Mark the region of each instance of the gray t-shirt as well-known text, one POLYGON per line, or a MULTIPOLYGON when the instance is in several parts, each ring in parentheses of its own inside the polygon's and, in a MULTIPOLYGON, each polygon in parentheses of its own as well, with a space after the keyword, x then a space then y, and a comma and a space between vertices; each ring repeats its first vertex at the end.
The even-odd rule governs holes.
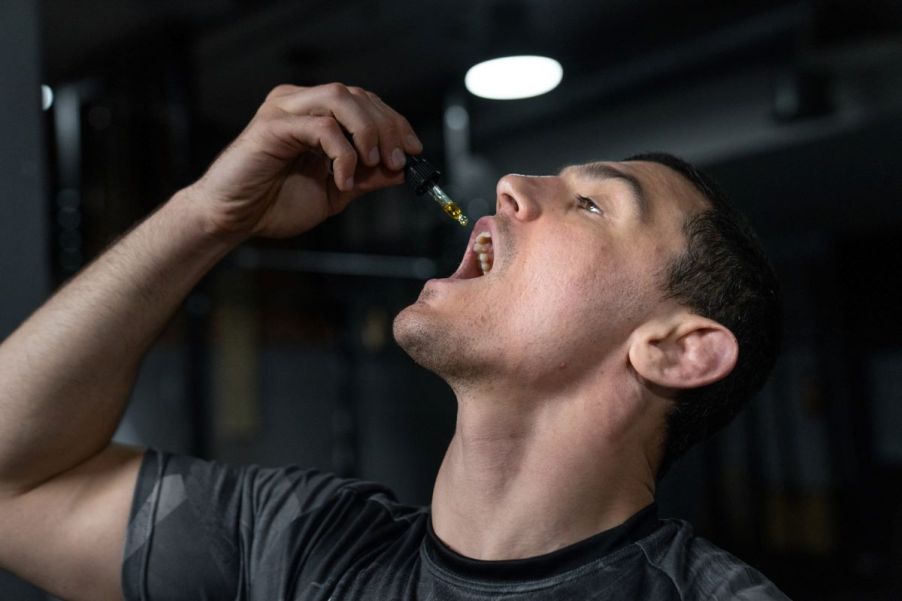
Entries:
POLYGON ((125 597, 128 601, 231 600, 263 601, 416 600, 426 601, 557 600, 787 600, 786 596, 757 571, 693 533, 690 525, 679 520, 659 520, 652 504, 623 524, 548 555, 515 561, 479 561, 460 556, 443 544, 431 530, 428 508, 400 505, 389 490, 379 485, 293 467, 279 468, 237 467, 149 450, 142 461, 128 528, 122 571, 125 597))

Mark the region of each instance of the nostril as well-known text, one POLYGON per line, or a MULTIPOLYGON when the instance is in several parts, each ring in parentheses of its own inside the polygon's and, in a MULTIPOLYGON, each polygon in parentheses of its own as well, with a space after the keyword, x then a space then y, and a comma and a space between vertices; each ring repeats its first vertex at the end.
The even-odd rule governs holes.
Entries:
POLYGON ((520 207, 515 197, 511 195, 505 195, 505 200, 510 203, 511 207, 515 213, 519 211, 520 207))
POLYGON ((526 176, 510 174, 501 178, 496 186, 497 200, 497 213, 505 212, 520 219, 529 219, 535 216, 537 207, 529 196, 533 191, 530 182, 532 178, 526 176))
POLYGON ((520 211, 521 207, 513 194, 508 190, 499 190, 497 198, 496 212, 508 212, 512 214, 516 214, 520 211))

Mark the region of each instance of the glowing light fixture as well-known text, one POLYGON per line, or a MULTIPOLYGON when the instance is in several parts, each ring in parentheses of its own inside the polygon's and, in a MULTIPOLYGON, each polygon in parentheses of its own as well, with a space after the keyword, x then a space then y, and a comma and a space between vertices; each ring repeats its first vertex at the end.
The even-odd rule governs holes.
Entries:
POLYGON ((472 94, 483 98, 509 100, 537 96, 548 92, 555 88, 562 81, 563 71, 562 66, 556 60, 547 57, 531 55, 500 57, 480 63, 470 68, 465 76, 465 85, 472 94))
POLYGON ((49 85, 43 84, 41 85, 42 109, 45 111, 49 110, 52 107, 54 99, 54 94, 52 89, 49 85))

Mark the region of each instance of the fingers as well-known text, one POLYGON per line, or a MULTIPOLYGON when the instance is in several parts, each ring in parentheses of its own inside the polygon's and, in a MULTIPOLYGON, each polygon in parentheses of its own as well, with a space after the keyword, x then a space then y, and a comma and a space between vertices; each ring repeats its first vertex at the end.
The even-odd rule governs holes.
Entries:
POLYGON ((264 136, 271 137, 263 142, 264 147, 269 148, 269 152, 285 156, 296 156, 305 150, 312 148, 320 149, 332 162, 332 174, 336 187, 342 191, 350 191, 355 187, 354 176, 357 165, 358 155, 335 119, 323 116, 297 115, 282 113, 277 116, 269 117, 264 136))
POLYGON ((350 87, 334 83, 310 88, 304 88, 286 85, 275 88, 270 94, 267 100, 286 112, 295 115, 313 115, 331 117, 350 134, 353 144, 363 163, 370 167, 382 164, 394 170, 400 170, 405 164, 404 154, 418 154, 422 149, 422 145, 407 120, 383 102, 374 94, 358 87, 350 87))
POLYGON ((339 190, 332 209, 332 214, 342 211, 350 201, 366 193, 389 186, 403 184, 405 175, 400 171, 390 169, 381 164, 375 167, 370 167, 360 164, 355 175, 355 185, 352 191, 339 190))
POLYGON ((371 110, 377 121, 388 125, 380 135, 380 149, 383 155, 388 157, 388 166, 397 169, 403 167, 405 159, 404 154, 417 154, 422 151, 422 146, 408 121, 385 103, 374 93, 358 88, 351 88, 352 93, 364 99, 364 105, 371 110))

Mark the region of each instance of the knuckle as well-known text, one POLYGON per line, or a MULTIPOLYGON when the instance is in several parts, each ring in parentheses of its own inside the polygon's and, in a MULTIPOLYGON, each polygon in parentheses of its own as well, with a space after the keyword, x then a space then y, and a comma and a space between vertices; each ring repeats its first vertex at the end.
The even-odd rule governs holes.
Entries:
POLYGON ((368 97, 368 92, 361 87, 357 86, 350 86, 346 89, 353 95, 359 97, 368 97))
POLYGON ((381 137, 385 142, 389 143, 395 143, 400 137, 400 130, 396 124, 391 122, 388 122, 382 127, 381 132, 381 137))
POLYGON ((282 115, 282 110, 273 103, 267 102, 260 106, 254 118, 251 123, 252 127, 254 124, 258 127, 265 126, 277 118, 282 115))
POLYGON ((363 141, 371 141, 375 140, 378 136, 378 132, 375 126, 370 123, 365 123, 360 129, 355 132, 355 137, 363 141))
POLYGON ((344 84, 336 82, 331 83, 323 85, 324 92, 331 97, 336 99, 343 98, 350 94, 349 90, 344 84))
POLYGON ((286 95, 294 92, 299 89, 298 87, 290 84, 279 84, 272 89, 268 94, 266 98, 268 100, 286 95))
POLYGON ((315 116, 311 118, 311 126, 322 135, 339 135, 341 131, 339 125, 333 117, 327 116, 315 116))
POLYGON ((319 129, 325 130, 332 129, 337 126, 337 124, 334 118, 330 116, 322 115, 314 115, 309 117, 311 124, 315 127, 319 129))

